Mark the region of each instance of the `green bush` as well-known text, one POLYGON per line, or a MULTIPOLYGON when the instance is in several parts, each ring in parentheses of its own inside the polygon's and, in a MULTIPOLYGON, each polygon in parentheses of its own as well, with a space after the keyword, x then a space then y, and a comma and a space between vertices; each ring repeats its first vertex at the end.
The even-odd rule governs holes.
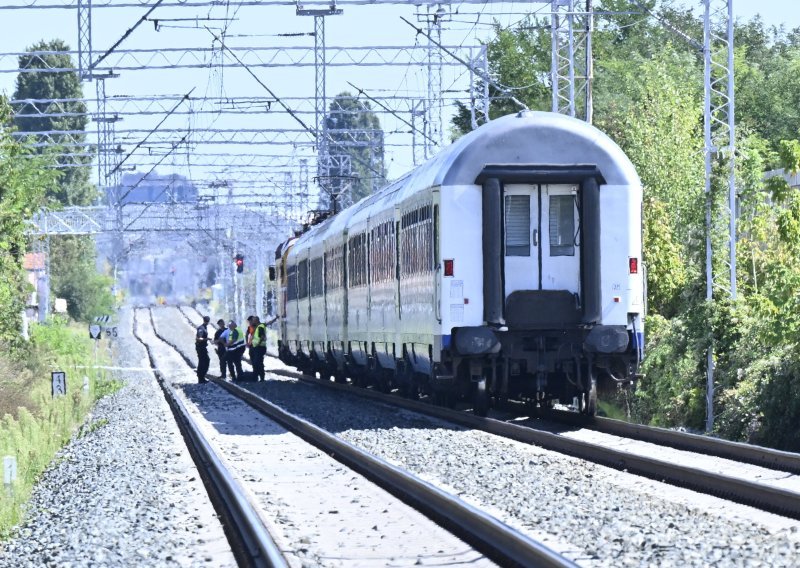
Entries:
POLYGON ((12 488, 13 493, 0 500, 0 539, 8 537, 12 527, 22 520, 24 504, 29 498, 35 482, 51 462, 56 452, 67 443, 84 420, 97 399, 119 388, 120 383, 109 379, 105 371, 80 367, 93 365, 94 359, 94 347, 83 326, 70 325, 64 320, 55 319, 47 325, 34 325, 31 329, 31 341, 15 353, 18 362, 0 358, 0 456, 16 456, 18 477, 12 488), (65 371, 67 375, 67 395, 52 399, 50 371, 65 371), (89 391, 83 392, 83 376, 89 379, 89 391))

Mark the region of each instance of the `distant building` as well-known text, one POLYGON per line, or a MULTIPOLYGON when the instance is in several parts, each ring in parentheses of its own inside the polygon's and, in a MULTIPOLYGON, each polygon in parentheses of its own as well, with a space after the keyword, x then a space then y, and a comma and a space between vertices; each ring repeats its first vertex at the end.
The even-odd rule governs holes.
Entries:
POLYGON ((28 298, 26 302, 27 307, 38 308, 39 302, 39 294, 40 282, 42 286, 46 285, 41 281, 45 278, 46 262, 45 253, 41 252, 33 252, 25 254, 23 261, 23 267, 26 272, 27 281, 32 285, 33 291, 28 298))
POLYGON ((196 202, 198 198, 198 191, 196 186, 187 178, 178 174, 160 175, 153 173, 147 175, 135 173, 127 173, 122 176, 121 185, 108 188, 107 199, 110 206, 119 203, 123 204, 134 203, 161 203, 196 202))

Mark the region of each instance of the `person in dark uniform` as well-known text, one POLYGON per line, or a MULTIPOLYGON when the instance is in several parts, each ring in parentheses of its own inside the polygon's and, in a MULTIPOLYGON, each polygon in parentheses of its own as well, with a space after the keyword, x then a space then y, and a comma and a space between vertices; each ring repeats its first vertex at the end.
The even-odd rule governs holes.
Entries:
POLYGON ((225 360, 226 351, 227 329, 224 320, 220 319, 217 323, 217 329, 214 335, 213 341, 216 346, 216 352, 219 360, 220 376, 222 380, 226 379, 226 358, 225 360))
POLYGON ((203 316, 203 323, 196 328, 196 350, 198 361, 197 373, 198 381, 201 383, 207 383, 206 375, 210 362, 207 346, 208 340, 208 332, 207 327, 210 321, 209 316, 203 316))

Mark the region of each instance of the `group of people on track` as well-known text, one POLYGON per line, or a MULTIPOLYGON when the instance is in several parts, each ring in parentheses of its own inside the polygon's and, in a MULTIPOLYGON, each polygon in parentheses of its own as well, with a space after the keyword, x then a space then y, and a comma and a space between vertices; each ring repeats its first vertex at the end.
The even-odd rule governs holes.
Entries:
POLYGON ((247 318, 248 326, 244 334, 238 327, 235 321, 230 321, 226 327, 224 319, 217 320, 217 329, 212 340, 209 337, 208 326, 210 322, 210 316, 204 316, 202 325, 197 326, 195 340, 198 362, 197 375, 199 383, 207 383, 206 376, 210 363, 208 351, 208 344, 211 340, 216 347, 216 351, 219 361, 221 379, 225 380, 228 372, 232 381, 244 380, 245 376, 242 367, 242 360, 246 348, 249 350, 249 355, 253 370, 253 380, 265 380, 264 360, 266 353, 266 344, 267 340, 266 327, 275 322, 278 318, 276 317, 267 322, 261 322, 259 316, 251 316, 247 318))

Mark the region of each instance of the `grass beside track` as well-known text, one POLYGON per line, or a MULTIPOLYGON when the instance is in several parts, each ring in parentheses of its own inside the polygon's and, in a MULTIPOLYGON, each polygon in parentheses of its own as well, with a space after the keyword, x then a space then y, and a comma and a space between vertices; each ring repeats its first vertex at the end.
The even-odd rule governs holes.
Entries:
MULTIPOLYGON (((29 499, 36 482, 54 458, 56 452, 66 444, 85 421, 96 400, 114 392, 121 387, 121 383, 110 378, 107 371, 85 368, 94 364, 94 346, 84 326, 55 319, 46 325, 34 325, 31 329, 31 340, 18 353, 0 355, 0 461, 5 456, 15 456, 17 461, 17 480, 9 487, 0 484, 0 541, 9 538, 24 516, 24 506, 29 499), (51 395, 51 371, 65 371, 67 376, 67 395, 54 398, 51 395), (88 377, 88 390, 83 389, 84 377, 88 377)), ((101 346, 98 364, 107 362, 106 349, 101 346)), ((89 429, 97 429, 100 425, 88 424, 89 429)))

